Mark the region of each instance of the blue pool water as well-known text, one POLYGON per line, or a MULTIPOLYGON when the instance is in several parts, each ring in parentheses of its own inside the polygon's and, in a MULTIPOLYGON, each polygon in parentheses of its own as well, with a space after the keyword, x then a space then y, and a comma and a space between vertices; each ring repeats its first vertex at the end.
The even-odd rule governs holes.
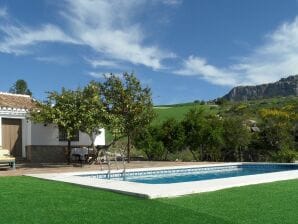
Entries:
MULTIPOLYGON (((111 173, 111 180, 123 180, 133 182, 151 184, 165 184, 196 181, 214 179, 233 177, 240 176, 252 175, 268 173, 293 170, 298 170, 298 164, 265 164, 251 165, 246 164, 244 165, 230 165, 211 167, 185 168, 159 170, 143 171, 134 171, 126 172, 125 178, 122 173, 111 173)), ((108 175, 104 174, 89 174, 87 175, 79 175, 81 176, 95 178, 106 179, 108 175)))

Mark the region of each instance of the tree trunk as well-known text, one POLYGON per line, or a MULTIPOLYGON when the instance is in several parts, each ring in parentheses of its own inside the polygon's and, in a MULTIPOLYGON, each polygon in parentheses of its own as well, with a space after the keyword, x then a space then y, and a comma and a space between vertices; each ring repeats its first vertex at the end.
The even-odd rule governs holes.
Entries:
POLYGON ((164 156, 164 161, 167 161, 169 151, 167 150, 166 149, 165 158, 164 156))
MULTIPOLYGON (((92 132, 90 135, 89 133, 89 135, 91 142, 91 147, 93 151, 92 155, 96 158, 94 159, 98 158, 98 153, 96 148, 94 144, 94 137, 92 132)), ((89 154, 87 160, 88 160, 87 162, 89 162, 89 158, 89 154)), ((88 150, 88 155, 89 153, 89 152, 88 150)))
POLYGON ((204 158, 203 151, 203 145, 201 145, 200 150, 200 154, 201 160, 202 162, 204 158))
POLYGON ((193 157, 195 161, 198 161, 198 159, 193 150, 189 149, 189 150, 192 154, 193 157))
POLYGON ((243 162, 243 150, 241 146, 240 149, 240 162, 243 162))
POLYGON ((130 158, 131 160, 130 155, 130 150, 131 144, 130 140, 131 142, 130 134, 127 135, 127 141, 128 139, 127 144, 127 162, 130 163, 130 158))
POLYGON ((71 153, 71 140, 68 140, 68 164, 70 164, 71 158, 70 159, 71 153))

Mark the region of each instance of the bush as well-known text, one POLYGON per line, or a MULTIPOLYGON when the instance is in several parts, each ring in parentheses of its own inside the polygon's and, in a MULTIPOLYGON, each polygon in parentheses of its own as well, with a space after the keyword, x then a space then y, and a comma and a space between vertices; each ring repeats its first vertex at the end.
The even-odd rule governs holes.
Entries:
POLYGON ((145 154, 148 160, 162 160, 163 156, 164 155, 166 150, 165 149, 163 142, 159 139, 161 131, 161 130, 159 126, 157 126, 153 127, 151 126, 139 132, 136 132, 133 137, 133 142, 137 149, 142 150, 145 154))
MULTIPOLYGON (((191 152, 188 150, 183 150, 181 151, 177 151, 179 152, 169 154, 168 159, 168 160, 172 161, 176 161, 176 160, 180 161, 187 162, 195 161, 193 156, 191 152)), ((199 155, 196 151, 197 157, 199 157, 199 155)))
POLYGON ((295 159, 298 158, 297 152, 293 150, 288 149, 284 149, 280 151, 279 151, 273 155, 273 160, 276 162, 284 162, 288 163, 295 162, 295 159))
POLYGON ((162 142, 158 141, 153 141, 147 148, 143 149, 145 154, 146 154, 148 160, 155 160, 159 161, 163 159, 164 152, 165 150, 162 142))

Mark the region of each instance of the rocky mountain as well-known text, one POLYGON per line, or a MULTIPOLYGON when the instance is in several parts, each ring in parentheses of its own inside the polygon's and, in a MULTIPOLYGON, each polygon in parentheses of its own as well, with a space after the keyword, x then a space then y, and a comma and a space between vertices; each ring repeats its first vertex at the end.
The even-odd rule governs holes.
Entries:
POLYGON ((283 78, 276 82, 272 83, 253 86, 239 86, 232 89, 229 93, 224 96, 223 95, 223 99, 234 101, 252 100, 256 99, 269 98, 283 96, 298 96, 298 75, 293 75, 295 76, 290 76, 286 78, 283 78))

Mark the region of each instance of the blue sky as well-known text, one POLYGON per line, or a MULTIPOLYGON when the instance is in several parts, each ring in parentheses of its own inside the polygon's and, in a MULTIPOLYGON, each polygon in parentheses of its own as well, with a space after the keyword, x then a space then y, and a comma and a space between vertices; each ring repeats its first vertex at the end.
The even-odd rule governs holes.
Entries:
POLYGON ((277 0, 117 0, 89 0, 28 0, 24 1, 12 0, 0 0, 0 91, 8 91, 9 87, 18 79, 26 79, 35 98, 44 99, 46 91, 59 90, 63 87, 72 88, 83 86, 93 79, 101 81, 104 73, 134 72, 143 83, 151 87, 155 104, 166 104, 213 99, 223 95, 236 85, 248 85, 272 82, 284 77, 298 73, 298 1, 294 0, 281 1, 277 0))

